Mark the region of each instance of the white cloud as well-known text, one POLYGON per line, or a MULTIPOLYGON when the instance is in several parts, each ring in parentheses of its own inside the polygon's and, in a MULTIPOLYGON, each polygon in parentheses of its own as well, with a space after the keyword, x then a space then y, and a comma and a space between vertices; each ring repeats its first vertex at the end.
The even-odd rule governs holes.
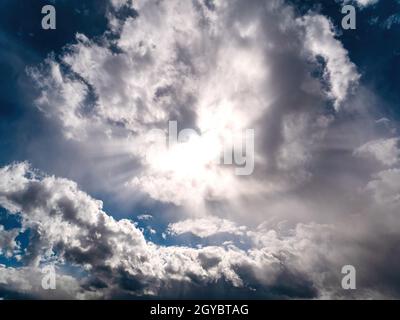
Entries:
MULTIPOLYGON (((61 265, 66 263, 81 267, 90 272, 89 278, 77 281, 66 275, 60 274, 62 280, 60 286, 60 295, 73 295, 77 298, 109 297, 122 294, 135 295, 173 294, 167 289, 180 283, 190 286, 198 282, 211 284, 220 281, 226 282, 225 286, 232 286, 248 290, 259 282, 265 288, 257 294, 274 296, 273 288, 278 280, 292 282, 289 277, 286 281, 281 274, 283 262, 287 274, 296 273, 299 279, 306 277, 305 272, 315 263, 310 256, 317 245, 321 249, 321 242, 317 243, 312 239, 319 234, 320 241, 325 241, 317 225, 307 227, 299 225, 291 236, 280 239, 276 232, 253 233, 256 245, 247 252, 239 249, 232 245, 227 248, 217 247, 206 247, 199 249, 180 247, 163 247, 147 242, 140 231, 128 220, 117 221, 102 211, 101 202, 93 199, 77 188, 76 184, 68 180, 47 176, 38 176, 25 164, 17 164, 0 169, 0 204, 12 212, 21 216, 23 227, 31 230, 35 237, 31 238, 26 255, 30 260, 31 268, 3 268, 1 282, 11 291, 15 288, 16 292, 36 295, 37 291, 32 289, 34 285, 33 278, 38 266, 52 257, 61 265)), ((319 280, 309 278, 299 289, 298 296, 319 295, 314 286, 320 286, 319 280)), ((219 226, 219 232, 231 232, 234 226, 224 220, 219 226)), ((238 227, 235 232, 243 232, 244 228, 238 227)), ((207 236, 203 230, 200 236, 207 236)))
MULTIPOLYGON (((123 219, 118 221, 106 214, 101 208, 102 203, 92 198, 78 189, 76 184, 68 180, 40 174, 29 169, 25 163, 0 168, 0 205, 21 216, 23 228, 29 229, 32 235, 25 257, 31 266, 22 268, 2 268, 0 282, 9 292, 46 297, 36 289, 38 267, 50 258, 60 266, 71 264, 86 270, 90 275, 79 280, 60 272, 59 292, 55 293, 59 297, 91 298, 140 295, 179 296, 179 288, 185 287, 195 296, 200 293, 193 287, 200 282, 205 289, 218 282, 223 283, 225 288, 235 287, 249 294, 262 297, 325 297, 342 296, 347 293, 337 287, 340 282, 340 265, 345 262, 349 253, 362 261, 371 257, 360 258, 354 248, 349 248, 345 237, 354 236, 354 231, 341 234, 331 226, 314 224, 298 224, 295 228, 282 231, 262 226, 255 230, 248 230, 247 234, 252 244, 248 250, 240 249, 229 243, 226 247, 206 246, 198 249, 174 246, 162 247, 146 241, 141 233, 130 220, 123 219), (279 285, 296 288, 293 292, 279 293, 279 285), (259 289, 252 292, 254 286, 259 289)), ((186 231, 185 226, 204 237, 216 232, 243 232, 247 230, 225 220, 219 220, 215 227, 207 223, 211 231, 207 232, 199 222, 197 231, 193 221, 173 225, 177 232, 186 231)), ((369 287, 356 293, 361 296, 386 294, 381 290, 369 287)), ((371 276, 361 269, 359 278, 371 276)))
POLYGON ((6 257, 10 257, 14 255, 15 254, 15 250, 19 247, 15 239, 18 235, 19 233, 19 229, 4 230, 4 226, 0 225, 0 255, 5 255, 6 257))
MULTIPOLYGON (((359 137, 374 130, 376 123, 366 112, 371 103, 366 89, 358 91, 355 99, 348 101, 349 94, 358 83, 359 75, 346 50, 336 37, 329 18, 311 13, 299 18, 283 1, 214 1, 212 5, 195 1, 150 1, 133 1, 139 17, 121 20, 109 13, 116 36, 90 39, 80 33, 59 58, 51 57, 30 73, 42 92, 35 104, 82 154, 62 150, 67 143, 56 134, 46 138, 61 146, 57 159, 72 159, 69 166, 65 160, 61 166, 73 180, 41 175, 22 163, 0 168, 0 204, 22 218, 23 227, 31 229, 33 236, 23 260, 27 268, 7 268, 4 284, 18 292, 30 292, 16 279, 30 279, 41 263, 54 258, 59 266, 72 265, 85 270, 89 276, 69 281, 67 296, 79 297, 176 296, 183 292, 198 297, 202 291, 225 297, 219 290, 236 288, 246 297, 290 297, 307 298, 400 296, 387 275, 377 275, 369 266, 373 260, 380 269, 393 263, 383 249, 391 239, 395 244, 398 237, 397 169, 382 171, 381 165, 369 164, 353 154, 371 155, 387 166, 396 166, 393 141, 374 134, 370 143, 361 147, 359 137), (148 208, 155 219, 172 217, 169 232, 178 235, 189 232, 202 238, 197 248, 182 246, 160 246, 147 241, 131 219, 118 219, 105 213, 100 202, 78 188, 88 189, 85 176, 93 174, 93 184, 120 205, 130 201, 144 201, 143 194, 163 204, 174 203, 171 210, 148 208), (250 177, 238 178, 229 167, 212 166, 232 133, 253 127, 256 133, 255 173, 250 177), (179 127, 196 129, 202 136, 170 149, 161 148, 149 129, 166 130, 167 120, 178 120, 179 127), (341 265, 357 263, 360 285, 356 293, 344 292, 339 288, 341 265), (246 235, 246 242, 239 249, 234 241, 210 246, 207 238, 225 234, 238 238, 246 235), (324 80, 313 76, 313 70, 323 67, 324 80), (336 112, 327 108, 328 99, 333 102, 336 112), (320 67, 318 57, 323 58, 325 65, 320 67), (393 238, 385 239, 388 229, 393 238)), ((7 233, 5 239, 14 248, 15 234, 7 233)), ((112 1, 116 10, 127 3, 123 1, 112 1)))
POLYGON ((189 219, 175 223, 169 225, 168 229, 170 234, 174 235, 178 235, 186 233, 190 233, 199 237, 208 237, 219 234, 226 233, 241 236, 245 235, 247 227, 243 226, 238 226, 233 222, 228 220, 215 217, 204 217, 206 218, 193 219, 189 219))
POLYGON ((397 138, 390 138, 388 139, 381 139, 370 141, 358 148, 355 152, 356 155, 367 156, 372 156, 383 164, 387 166, 392 166, 398 163, 400 158, 399 139, 397 138))
POLYGON ((126 0, 111 0, 111 4, 117 9, 118 9, 122 7, 128 3, 128 1, 126 0))
POLYGON ((52 290, 44 290, 42 287, 41 282, 43 275, 41 268, 29 267, 22 267, 18 268, 12 267, 6 267, 0 264, 0 291, 3 298, 10 299, 48 299, 52 300, 61 299, 95 299, 101 297, 95 293, 97 292, 84 291, 80 288, 79 281, 71 276, 62 274, 57 271, 56 276, 56 289, 52 290))
POLYGON ((353 85, 357 83, 360 77, 356 69, 356 66, 349 60, 347 52, 339 40, 335 39, 334 27, 330 21, 325 16, 319 15, 308 15, 301 20, 306 28, 306 49, 310 50, 314 57, 322 56, 326 63, 325 76, 330 84, 330 97, 334 99, 335 108, 338 109, 347 96, 353 85))
MULTIPOLYGON (((80 141, 80 146, 96 159, 103 159, 105 155, 126 161, 122 157, 131 159, 124 169, 125 175, 110 175, 117 193, 129 195, 138 191, 156 200, 190 208, 198 214, 205 214, 206 201, 227 201, 290 189, 311 177, 307 167, 312 158, 310 151, 321 139, 329 124, 323 109, 324 99, 321 81, 311 76, 314 66, 309 63, 321 55, 326 61, 325 75, 330 84, 329 95, 337 108, 344 102, 353 84, 357 83, 358 75, 341 43, 337 40, 328 19, 319 15, 309 15, 297 19, 293 10, 281 1, 274 0, 262 7, 257 0, 244 7, 240 1, 219 1, 210 6, 203 2, 158 1, 132 2, 139 17, 123 20, 117 39, 109 39, 106 35, 99 41, 90 40, 81 33, 60 59, 72 69, 74 73, 62 72, 59 63, 50 58, 41 69, 30 72, 43 90, 36 104, 47 116, 55 118, 60 124, 66 136, 80 141), (232 168, 215 165, 215 161, 231 142, 231 138, 246 129, 255 129, 257 145, 254 165, 265 168, 268 173, 246 179, 239 179, 232 168), (180 128, 195 128, 202 136, 176 148, 158 149, 149 132, 153 127, 165 131, 168 120, 177 120, 180 128), (97 100, 90 102, 91 93, 97 100), (117 53, 111 46, 120 48, 117 53)), ((91 162, 91 168, 97 177, 104 170, 104 164, 91 162)), ((107 164, 107 170, 121 171, 107 164)), ((118 8, 124 3, 118 1, 113 4, 118 8)))
POLYGON ((374 195, 378 202, 394 204, 396 209, 400 203, 400 169, 396 168, 382 171, 376 174, 375 179, 369 182, 366 188, 372 191, 374 195))
POLYGON ((355 0, 355 1, 359 6, 364 7, 375 4, 380 0, 355 0))
POLYGON ((137 218, 140 220, 149 220, 153 219, 153 216, 148 214, 141 214, 143 215, 139 215, 137 218))
POLYGON ((64 130, 65 136, 69 138, 81 139, 86 133, 86 128, 89 124, 85 118, 80 115, 80 111, 84 106, 85 100, 88 90, 87 86, 80 81, 72 79, 67 76, 62 74, 60 65, 50 58, 45 61, 46 73, 42 73, 36 69, 30 69, 29 73, 41 90, 41 93, 37 100, 37 105, 47 116, 59 121, 59 123, 64 130))

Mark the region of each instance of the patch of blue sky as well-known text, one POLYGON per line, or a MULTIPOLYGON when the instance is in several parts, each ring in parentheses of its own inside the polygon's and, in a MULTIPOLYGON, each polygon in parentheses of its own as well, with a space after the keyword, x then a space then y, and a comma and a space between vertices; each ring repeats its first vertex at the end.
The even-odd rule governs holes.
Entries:
MULTIPOLYGON (((14 255, 10 257, 5 256, 4 254, 0 254, 0 264, 8 266, 19 266, 23 265, 22 261, 17 258, 17 254, 23 256, 25 251, 29 244, 30 230, 22 230, 15 239, 19 246, 18 252, 14 255)), ((21 224, 20 218, 18 215, 12 214, 4 208, 0 206, 0 225, 4 227, 4 230, 21 229, 21 224)))

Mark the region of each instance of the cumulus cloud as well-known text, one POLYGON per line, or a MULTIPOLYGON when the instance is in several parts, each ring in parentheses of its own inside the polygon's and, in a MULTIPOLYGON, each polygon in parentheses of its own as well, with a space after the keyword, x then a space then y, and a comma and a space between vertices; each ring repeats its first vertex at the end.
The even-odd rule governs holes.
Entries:
POLYGON ((171 234, 178 235, 186 233, 191 233, 199 237, 207 237, 218 234, 225 233, 241 236, 245 234, 246 230, 246 226, 238 226, 233 222, 225 219, 221 219, 217 217, 207 217, 209 218, 189 219, 175 223, 169 225, 169 231, 171 234))
POLYGON ((372 191, 376 199, 380 202, 386 202, 394 204, 395 209, 399 203, 400 197, 400 179, 399 181, 400 175, 400 171, 397 167, 393 169, 385 170, 380 172, 376 174, 376 178, 368 183, 367 188, 372 191))
MULTIPOLYGON (((20 216, 23 228, 31 230, 32 235, 25 258, 29 266, 20 268, 2 266, 1 282, 7 294, 24 294, 50 298, 64 297, 75 298, 106 298, 144 296, 178 297, 184 289, 189 296, 200 296, 196 289, 211 286, 226 288, 222 291, 215 290, 214 295, 224 294, 234 287, 236 297, 253 292, 253 297, 284 297, 321 298, 346 296, 346 292, 339 289, 340 265, 354 253, 353 259, 360 259, 360 276, 363 280, 363 264, 371 257, 357 257, 357 250, 350 249, 340 233, 335 232, 333 225, 299 224, 293 229, 280 230, 264 224, 246 233, 252 244, 248 250, 239 249, 233 245, 196 248, 171 246, 159 246, 147 241, 133 223, 126 219, 116 220, 103 211, 101 201, 97 201, 78 189, 77 185, 69 180, 41 174, 31 170, 25 162, 0 168, 0 204, 12 213, 20 216), (50 260, 60 266, 67 265, 78 267, 90 274, 77 279, 60 271, 58 285, 60 289, 53 294, 41 292, 38 282, 39 267, 50 260)), ((357 292, 359 296, 379 296, 387 294, 385 290, 371 285, 357 292)), ((225 221, 218 231, 243 232, 242 226, 235 229, 233 224, 225 221)), ((364 278, 369 279, 370 274, 366 271, 364 278)), ((390 284, 381 282, 381 287, 390 284)), ((187 221, 180 226, 188 225, 187 221)))
POLYGON ((364 8, 377 3, 380 1, 378 0, 342 0, 343 4, 357 4, 359 7, 364 8))
POLYGON ((334 100, 335 108, 338 108, 346 97, 352 85, 356 84, 360 77, 354 64, 348 59, 347 52, 343 47, 341 42, 335 39, 332 23, 321 15, 303 17, 303 22, 306 26, 306 48, 311 51, 314 57, 321 57, 325 59, 326 63, 325 77, 330 82, 330 89, 329 94, 334 100))
POLYGON ((380 0, 356 0, 357 4, 364 7, 370 5, 377 3, 380 0))
POLYGON ((18 245, 15 239, 18 235, 19 234, 19 230, 18 229, 6 230, 4 228, 1 224, 0 227, 0 255, 4 255, 7 257, 13 256, 15 254, 15 250, 18 249, 18 245))
MULTIPOLYGON (((398 198, 398 141, 391 132, 380 132, 373 114, 373 93, 359 85, 360 75, 335 33, 333 24, 327 17, 310 12, 301 17, 283 1, 131 1, 113 0, 116 12, 127 5, 138 14, 121 20, 114 11, 109 13, 111 32, 95 40, 78 33, 74 43, 67 45, 60 57, 51 56, 41 65, 28 70, 40 89, 35 104, 58 134, 47 138, 59 147, 58 159, 72 159, 70 168, 65 160, 62 166, 78 182, 34 171, 26 162, 0 168, 0 205, 21 219, 22 229, 0 230, 0 243, 6 255, 14 256, 19 247, 16 238, 21 230, 30 230, 29 244, 21 260, 25 267, 2 266, 1 284, 9 296, 20 294, 48 297, 34 282, 42 265, 52 263, 56 264, 62 286, 56 297, 91 298, 152 297, 232 297, 295 298, 399 297, 399 280, 393 273, 398 263, 386 249, 399 241, 398 198), (130 219, 118 219, 115 212, 105 213, 102 202, 81 191, 89 189, 86 178, 90 174, 97 189, 119 203, 137 201, 143 206, 151 199, 162 205, 172 204, 172 210, 163 211, 166 207, 148 208, 155 223, 161 218, 166 219, 170 238, 191 234, 200 238, 198 246, 178 245, 164 246, 150 242, 130 219), (237 177, 233 167, 214 164, 228 146, 240 142, 237 135, 250 128, 255 130, 254 175, 237 177), (340 270, 345 263, 357 266, 358 288, 356 292, 343 291, 340 286, 340 270), (177 120, 178 129, 192 128, 184 142, 165 147, 170 120, 177 120), (218 243, 218 237, 225 234, 246 240, 241 246, 233 242, 218 243), (68 275, 68 267, 79 268, 79 277, 68 275), (78 153, 63 149, 72 145, 78 153), (206 241, 216 236, 212 246, 206 241)), ((137 219, 145 222, 150 216, 140 214, 137 219)))
POLYGON ((366 156, 370 156, 381 162, 383 164, 387 166, 392 166, 398 163, 399 159, 400 159, 399 140, 398 138, 390 138, 388 139, 381 139, 370 141, 358 148, 355 152, 356 155, 366 156))
POLYGON ((81 295, 78 281, 74 278, 70 276, 57 273, 56 280, 57 287, 53 290, 43 290, 41 283, 43 276, 42 270, 40 268, 28 267, 23 267, 19 268, 9 267, 0 264, 0 295, 6 299, 77 299, 90 298, 94 299, 100 297, 94 293, 87 292, 85 295, 81 295))
MULTIPOLYGON (((30 290, 33 285, 31 280, 40 265, 53 258, 61 265, 68 263, 80 267, 90 273, 89 277, 79 281, 65 275, 61 275, 62 295, 77 298, 112 297, 141 295, 172 294, 167 291, 172 286, 194 286, 200 284, 223 282, 225 285, 249 290, 252 285, 256 285, 259 279, 263 288, 268 291, 268 286, 274 287, 281 284, 275 283, 281 274, 280 258, 274 256, 273 250, 285 255, 283 248, 270 242, 271 248, 255 249, 245 252, 233 246, 229 248, 215 247, 207 247, 199 249, 180 247, 160 247, 146 241, 140 231, 128 220, 124 219, 117 221, 101 210, 101 202, 93 199, 78 189, 76 184, 68 180, 47 176, 37 176, 25 162, 5 167, 0 170, 0 204, 12 213, 22 216, 22 227, 31 230, 32 235, 26 254, 32 272, 28 274, 29 268, 3 268, 1 282, 11 291, 33 294, 40 289, 30 290)), ((304 278, 307 284, 305 288, 299 287, 299 291, 292 293, 296 296, 315 294, 310 281, 304 278)), ((288 266, 286 272, 295 272, 301 274, 296 265, 288 266)), ((291 245, 288 239, 287 250, 292 251, 291 245)), ((274 296, 273 292, 265 293, 274 296)), ((306 236, 300 232, 300 237, 306 236)))
POLYGON ((260 1, 253 0, 244 7, 240 1, 217 1, 212 3, 200 1, 188 1, 183 4, 177 1, 113 2, 117 9, 124 5, 133 8, 138 15, 122 21, 116 38, 103 37, 100 41, 92 40, 81 34, 77 35, 76 40, 58 60, 51 57, 39 68, 31 69, 31 75, 39 85, 41 93, 36 103, 40 110, 59 124, 66 137, 77 141, 96 159, 108 157, 124 162, 124 176, 120 173, 121 167, 98 161, 89 168, 97 176, 106 169, 110 171, 110 179, 114 179, 118 194, 140 192, 155 200, 189 207, 199 215, 204 215, 209 201, 233 200, 239 197, 251 197, 263 193, 280 192, 307 180, 311 174, 307 169, 312 158, 312 147, 319 143, 333 118, 325 111, 328 97, 338 110, 359 78, 357 71, 340 42, 336 39, 331 22, 325 16, 312 14, 297 18, 292 8, 277 0, 261 5, 260 1), (256 129, 255 167, 263 168, 256 178, 239 179, 232 168, 214 165, 227 146, 234 144, 246 129, 256 129), (155 138, 151 129, 158 129, 167 134, 169 120, 178 120, 178 129, 193 128, 201 137, 197 139, 191 138, 185 143, 173 148, 158 148, 160 138, 155 138), (313 70, 320 68, 319 56, 325 61, 323 78, 312 77, 313 70))
POLYGON ((151 220, 153 218, 152 215, 146 214, 141 214, 143 215, 139 215, 137 218, 140 220, 151 220))

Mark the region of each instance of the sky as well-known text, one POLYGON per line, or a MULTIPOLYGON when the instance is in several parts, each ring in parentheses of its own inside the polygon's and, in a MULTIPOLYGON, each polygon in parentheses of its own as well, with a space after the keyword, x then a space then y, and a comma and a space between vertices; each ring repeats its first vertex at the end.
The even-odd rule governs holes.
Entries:
POLYGON ((394 299, 400 297, 399 255, 400 227, 400 87, 400 0, 246 0, 145 0, 61 0, 45 1, 1 0, 0 13, 0 299, 155 299, 159 298, 336 299, 394 299), (49 2, 56 8, 56 30, 43 30, 41 8, 49 2), (356 9, 356 29, 342 29, 342 6, 350 4, 356 9), (342 286, 342 266, 351 265, 356 271, 356 288, 346 291, 342 286), (47 290, 42 285, 46 265, 55 269, 56 288, 47 290), (221 157, 238 145, 245 162, 222 162, 221 157), (182 139, 165 145, 174 122, 182 139))

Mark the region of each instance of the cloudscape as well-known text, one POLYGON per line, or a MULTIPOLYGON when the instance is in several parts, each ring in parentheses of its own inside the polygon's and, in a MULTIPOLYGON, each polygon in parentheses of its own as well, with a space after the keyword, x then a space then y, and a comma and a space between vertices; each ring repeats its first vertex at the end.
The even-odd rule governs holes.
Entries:
POLYGON ((51 1, 48 11, 41 9, 49 3, 39 1, 4 0, 0 6, 0 299, 233 299, 400 299, 400 135, 399 131, 400 75, 400 0, 317 1, 281 0, 147 0, 51 1))

